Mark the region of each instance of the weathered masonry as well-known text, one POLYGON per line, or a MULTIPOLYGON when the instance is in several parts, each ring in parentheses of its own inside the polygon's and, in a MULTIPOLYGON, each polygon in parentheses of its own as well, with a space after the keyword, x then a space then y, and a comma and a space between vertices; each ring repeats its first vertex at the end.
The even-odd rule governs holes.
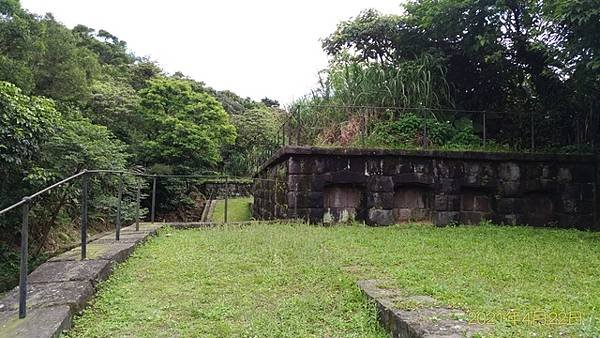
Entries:
POLYGON ((597 189, 598 164, 595 157, 588 155, 555 155, 537 154, 391 150, 300 147, 286 147, 281 149, 261 168, 255 179, 253 213, 257 219, 305 218, 314 223, 341 222, 351 220, 363 221, 371 225, 385 225, 408 221, 430 221, 438 225, 457 223, 475 224, 486 218, 497 223, 599 229, 597 189))

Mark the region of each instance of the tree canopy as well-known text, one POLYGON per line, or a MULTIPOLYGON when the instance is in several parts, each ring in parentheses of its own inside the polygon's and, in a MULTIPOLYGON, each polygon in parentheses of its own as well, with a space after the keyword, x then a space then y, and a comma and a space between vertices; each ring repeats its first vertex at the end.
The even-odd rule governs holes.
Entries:
MULTIPOLYGON (((546 144, 593 144, 598 138, 600 94, 600 8, 595 0, 529 0, 525 1, 503 0, 462 1, 450 0, 415 0, 403 5, 403 15, 386 15, 373 10, 366 10, 354 18, 340 23, 336 30, 323 40, 323 49, 331 58, 331 64, 322 74, 322 84, 311 101, 330 104, 382 105, 409 108, 445 108, 457 110, 483 110, 493 112, 507 112, 489 123, 490 134, 500 140, 519 144, 531 136, 521 127, 533 118, 536 125, 538 142, 546 144)), ((481 118, 474 117, 473 122, 481 124, 481 118)))

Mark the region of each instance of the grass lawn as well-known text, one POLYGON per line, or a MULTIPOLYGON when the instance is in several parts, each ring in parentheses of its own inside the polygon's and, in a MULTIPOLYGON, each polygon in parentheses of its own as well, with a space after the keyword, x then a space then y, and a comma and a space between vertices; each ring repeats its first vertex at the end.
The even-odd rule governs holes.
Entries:
MULTIPOLYGON (((247 198, 232 198, 228 200, 228 222, 233 222, 248 221, 252 219, 252 216, 250 208, 250 204, 253 198, 249 197, 247 198)), ((225 204, 224 200, 217 200, 213 213, 212 218, 212 222, 224 222, 224 212, 225 204)))
POLYGON ((130 259, 119 266, 113 276, 102 285, 95 301, 75 322, 70 337, 142 336, 220 337, 386 337, 376 323, 374 309, 366 303, 354 283, 360 279, 381 279, 387 287, 399 288, 408 294, 429 295, 439 300, 441 305, 458 307, 468 311, 468 320, 487 317, 494 325, 493 336, 574 336, 591 337, 600 335, 600 233, 518 227, 499 227, 493 226, 436 228, 424 225, 408 225, 373 228, 361 226, 320 227, 304 225, 260 224, 246 227, 229 226, 200 230, 161 230, 159 236, 138 248, 130 259), (581 318, 571 325, 536 325, 527 320, 507 321, 505 316, 494 314, 511 312, 518 315, 578 312, 581 318))

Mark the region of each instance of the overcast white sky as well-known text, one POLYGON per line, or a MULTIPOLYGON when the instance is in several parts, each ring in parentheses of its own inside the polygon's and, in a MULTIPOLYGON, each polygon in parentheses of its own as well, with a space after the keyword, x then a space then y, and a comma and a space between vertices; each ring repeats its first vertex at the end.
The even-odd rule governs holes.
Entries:
POLYGON ((96 29, 104 29, 126 41, 130 49, 140 56, 148 56, 157 61, 170 73, 178 71, 220 90, 229 89, 244 97, 248 96, 258 100, 266 96, 287 103, 307 93, 316 83, 318 71, 326 66, 327 58, 321 47, 320 39, 333 32, 338 22, 357 15, 363 9, 374 8, 386 13, 400 13, 400 0, 257 0, 251 1, 233 0, 198 1, 172 0, 168 1, 142 0, 21 0, 22 6, 32 12, 40 14, 53 13, 56 19, 70 27, 80 24, 96 29))

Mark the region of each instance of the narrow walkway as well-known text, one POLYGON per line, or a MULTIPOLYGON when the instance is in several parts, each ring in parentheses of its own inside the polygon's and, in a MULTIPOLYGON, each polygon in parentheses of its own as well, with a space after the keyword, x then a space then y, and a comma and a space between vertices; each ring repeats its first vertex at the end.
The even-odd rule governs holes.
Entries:
POLYGON ((23 319, 18 319, 18 303, 19 287, 14 288, 0 299, 0 337, 59 337, 62 331, 70 328, 73 315, 82 310, 94 294, 98 283, 107 279, 116 264, 125 260, 133 251, 136 246, 150 236, 154 235, 163 224, 140 223, 140 231, 136 231, 134 225, 123 228, 120 235, 120 240, 116 242, 114 233, 106 235, 87 244, 87 259, 82 261, 80 246, 51 259, 34 270, 28 277, 27 306, 28 310, 27 317, 23 319))

